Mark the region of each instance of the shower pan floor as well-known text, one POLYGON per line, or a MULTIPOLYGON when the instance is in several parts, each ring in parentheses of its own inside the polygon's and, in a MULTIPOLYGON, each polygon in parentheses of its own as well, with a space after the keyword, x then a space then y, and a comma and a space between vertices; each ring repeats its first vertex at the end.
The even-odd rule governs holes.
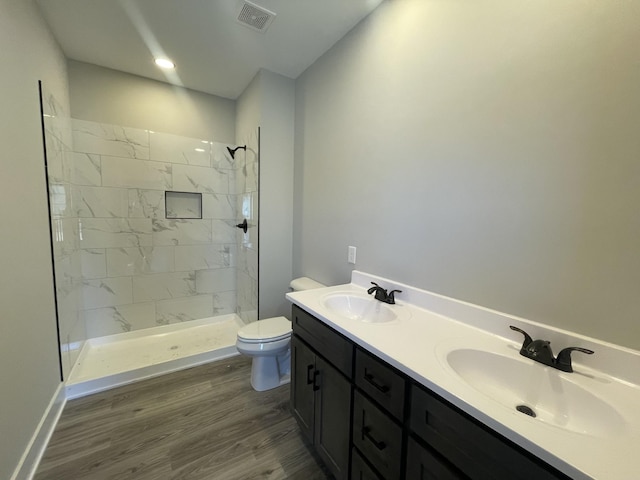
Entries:
POLYGON ((171 372, 238 355, 235 345, 237 332, 244 324, 236 313, 186 322, 102 337, 87 340, 66 383, 66 399, 76 398, 137 381, 171 372))

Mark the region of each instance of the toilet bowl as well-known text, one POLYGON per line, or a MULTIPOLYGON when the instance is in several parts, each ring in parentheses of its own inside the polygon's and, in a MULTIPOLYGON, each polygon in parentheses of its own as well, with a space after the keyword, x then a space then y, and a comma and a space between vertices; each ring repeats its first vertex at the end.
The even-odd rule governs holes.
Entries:
MULTIPOLYGON (((263 391, 272 389, 290 382, 290 342, 292 331, 291 322, 285 317, 274 317, 253 322, 241 328, 237 334, 236 348, 242 354, 253 357, 251 373, 251 386, 257 391, 263 391)), ((293 280, 290 285, 294 291, 325 287, 324 285, 304 277, 293 280)))
POLYGON ((287 364, 290 354, 291 323, 286 317, 275 317, 250 323, 238 331, 236 346, 240 353, 253 357, 251 376, 251 385, 257 391, 263 391, 271 389, 289 382, 290 378, 290 372, 287 364))

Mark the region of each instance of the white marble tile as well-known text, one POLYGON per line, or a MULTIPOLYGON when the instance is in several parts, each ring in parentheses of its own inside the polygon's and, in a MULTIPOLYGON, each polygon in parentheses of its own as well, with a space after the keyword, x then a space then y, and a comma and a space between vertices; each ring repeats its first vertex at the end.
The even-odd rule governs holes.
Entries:
POLYGON ((136 218, 144 218, 161 219, 165 218, 165 205, 164 190, 153 190, 131 189, 129 191, 129 217, 136 218))
POLYGON ((241 246, 238 251, 237 260, 237 269, 241 271, 252 278, 257 278, 258 274, 258 254, 256 250, 248 248, 241 246))
POLYGON ((236 272, 235 268, 219 268, 221 269, 201 270, 196 271, 195 280, 196 289, 198 293, 215 293, 235 290, 236 280, 236 272))
POLYGON ((80 251, 82 277, 89 279, 95 279, 107 277, 106 258, 105 249, 84 249, 80 251))
POLYGON ((258 285, 256 280, 251 278, 242 272, 237 272, 237 288, 236 292, 237 302, 237 308, 236 312, 243 320, 246 323, 257 320, 258 285))
MULTIPOLYGON (((194 220, 180 219, 153 219, 153 245, 190 245, 212 243, 212 231, 211 220, 201 219, 194 220)), ((216 243, 234 243, 222 241, 216 243)))
POLYGON ((107 278, 91 280, 92 279, 84 279, 82 283, 82 294, 85 308, 98 308, 132 303, 133 299, 132 292, 132 282, 131 277, 120 277, 116 278, 107 278))
POLYGON ((214 312, 213 299, 211 295, 198 295, 194 296, 158 301, 156 304, 156 320, 157 324, 162 325, 187 321, 213 316, 214 312))
MULTIPOLYGON (((237 222, 234 220, 224 220, 212 219, 212 243, 225 243, 232 244, 236 243, 236 232, 240 232, 242 235, 242 230, 235 226, 237 222)), ((252 230, 257 230, 257 228, 250 226, 248 232, 252 230)))
POLYGON ((229 170, 202 167, 185 165, 173 165, 173 189, 177 191, 225 194, 230 193, 229 186, 229 178, 232 177, 229 170))
POLYGON ((56 294, 59 322, 59 327, 62 339, 69 334, 73 328, 78 316, 78 312, 83 305, 82 294, 82 277, 80 269, 80 252, 76 251, 71 255, 59 259, 55 261, 56 281, 56 294))
POLYGON ((78 219, 67 217, 59 217, 57 218, 52 218, 52 230, 54 254, 54 259, 56 260, 62 257, 70 255, 78 249, 78 219))
POLYGON ((72 187, 66 183, 57 183, 50 182, 49 187, 50 203, 50 207, 52 218, 56 219, 66 217, 75 217, 73 194, 72 187))
POLYGON ((154 247, 146 246, 144 247, 125 247, 110 249, 106 249, 106 257, 107 271, 109 276, 129 276, 156 273, 170 272, 174 270, 174 247, 166 247, 158 246, 154 247))
POLYGON ((47 171, 49 182, 65 183, 70 181, 72 175, 71 164, 68 153, 65 149, 63 144, 59 139, 49 132, 45 132, 45 139, 47 162, 47 171))
POLYGON ((101 160, 99 155, 86 153, 70 152, 68 155, 73 166, 72 175, 72 182, 77 185, 101 186, 101 160))
POLYGON ((155 132, 150 135, 150 159, 163 162, 211 167, 211 145, 209 141, 163 133, 155 132))
POLYGON ((221 268, 234 266, 235 254, 235 245, 207 244, 209 245, 198 245, 176 246, 175 249, 175 271, 185 271, 205 269, 221 268))
MULTIPOLYGON (((102 156, 102 186, 164 190, 172 188, 172 168, 176 168, 170 164, 150 161, 132 161, 129 159, 110 156, 102 156)), ((200 167, 190 167, 193 168, 202 168, 200 167)))
POLYGON ((202 195, 202 214, 203 218, 218 219, 236 219, 236 195, 216 194, 205 194, 202 195))
POLYGON ((129 190, 121 188, 82 186, 73 188, 76 200, 77 217, 100 218, 124 218, 128 217, 129 209, 129 190))
POLYGON ((152 246, 152 224, 150 219, 128 219, 116 218, 112 219, 92 218, 79 219, 80 241, 81 248, 110 248, 140 246, 152 246))
POLYGON ((72 119, 74 151, 79 152, 124 157, 131 159, 149 159, 149 133, 145 130, 98 123, 88 121, 72 119))
POLYGON ((216 142, 211 142, 211 152, 212 162, 211 166, 215 168, 230 169, 235 169, 234 161, 226 148, 229 147, 234 148, 234 146, 227 144, 216 142))
POLYGON ((133 277, 133 295, 135 302, 141 302, 191 296, 196 294, 195 283, 195 272, 176 272, 174 273, 163 273, 138 276, 133 277))
POLYGON ((233 291, 221 292, 213 294, 213 316, 234 313, 236 312, 236 293, 234 289, 233 291))
POLYGON ((82 313, 88 336, 92 338, 148 328, 156 327, 155 316, 155 304, 152 302, 138 303, 95 309, 85 310, 82 313))

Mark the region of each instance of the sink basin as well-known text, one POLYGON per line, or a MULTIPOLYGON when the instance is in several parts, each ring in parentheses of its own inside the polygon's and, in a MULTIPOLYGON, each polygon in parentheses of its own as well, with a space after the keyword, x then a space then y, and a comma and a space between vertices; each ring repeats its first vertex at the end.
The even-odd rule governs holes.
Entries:
POLYGON ((468 348, 450 350, 446 355, 446 363, 460 379, 477 391, 508 408, 531 417, 533 421, 539 421, 549 425, 582 434, 597 436, 615 435, 625 430, 625 423, 622 416, 613 406, 594 395, 584 387, 571 380, 569 376, 577 374, 566 374, 524 358, 513 357, 487 351, 468 348))
POLYGON ((323 300, 324 306, 333 312, 343 317, 353 320, 376 324, 392 322, 398 320, 398 315, 394 309, 400 307, 396 305, 389 305, 374 299, 375 298, 343 293, 334 293, 326 296, 323 300))

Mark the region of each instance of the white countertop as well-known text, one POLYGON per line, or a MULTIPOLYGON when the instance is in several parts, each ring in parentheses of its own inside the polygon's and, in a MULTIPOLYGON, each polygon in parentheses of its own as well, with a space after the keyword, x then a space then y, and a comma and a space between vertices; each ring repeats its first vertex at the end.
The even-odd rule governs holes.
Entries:
MULTIPOLYGON (((342 285, 286 294, 288 299, 360 345, 498 432, 574 479, 619 480, 637 480, 640 476, 640 352, 445 297, 362 272, 353 271, 351 284, 342 285), (592 394, 591 399, 598 404, 608 404, 609 409, 595 411, 589 416, 591 405, 569 405, 561 416, 566 425, 558 426, 520 413, 474 388, 456 374, 445 359, 447 352, 464 348, 487 351, 531 363, 532 380, 538 381, 563 376, 562 380, 592 394), (373 324, 347 318, 329 309, 324 302, 327 295, 339 293, 367 297, 366 291, 372 280, 388 290, 399 289, 403 292, 396 295, 396 305, 389 305, 399 316, 394 322, 373 324), (573 373, 564 373, 518 355, 524 336, 509 329, 510 324, 526 330, 534 339, 550 340, 555 354, 565 347, 577 346, 595 350, 595 355, 573 354, 573 373), (577 422, 571 416, 577 411, 580 417, 577 422)), ((559 399, 570 398, 562 391, 558 391, 559 399)))

